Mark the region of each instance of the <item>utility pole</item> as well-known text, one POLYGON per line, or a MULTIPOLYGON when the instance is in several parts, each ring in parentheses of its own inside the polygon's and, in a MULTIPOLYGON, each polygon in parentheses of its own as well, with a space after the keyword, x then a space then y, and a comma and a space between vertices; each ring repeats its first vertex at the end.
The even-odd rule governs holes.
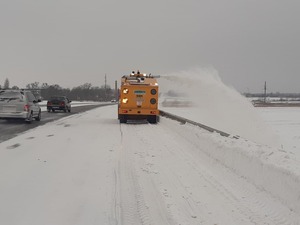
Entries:
POLYGON ((264 103, 266 103, 266 99, 267 95, 266 92, 267 94, 267 85, 265 80, 264 89, 264 103))
POLYGON ((107 101, 107 89, 106 91, 107 87, 107 81, 106 72, 105 74, 105 83, 104 87, 105 91, 104 89, 105 93, 105 97, 104 95, 105 98, 105 101, 107 101))
POLYGON ((115 91, 114 96, 115 94, 115 99, 118 100, 118 93, 117 84, 117 80, 115 80, 115 91))

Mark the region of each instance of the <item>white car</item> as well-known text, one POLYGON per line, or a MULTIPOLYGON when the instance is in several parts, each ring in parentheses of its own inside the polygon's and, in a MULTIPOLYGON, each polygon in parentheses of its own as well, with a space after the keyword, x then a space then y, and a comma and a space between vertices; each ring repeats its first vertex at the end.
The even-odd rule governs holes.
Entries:
POLYGON ((0 90, 0 119, 21 119, 27 121, 25 122, 31 123, 34 119, 38 121, 42 120, 41 119, 41 109, 38 103, 41 100, 37 100, 33 94, 29 91, 23 90, 0 90))

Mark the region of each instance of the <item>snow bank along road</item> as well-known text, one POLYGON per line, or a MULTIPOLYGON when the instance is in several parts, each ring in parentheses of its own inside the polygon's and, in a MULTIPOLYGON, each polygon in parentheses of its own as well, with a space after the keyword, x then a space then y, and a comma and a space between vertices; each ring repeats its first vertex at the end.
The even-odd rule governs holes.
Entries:
MULTIPOLYGON (((300 224, 298 198, 294 202, 273 194, 274 192, 266 190, 263 185, 255 185, 255 181, 249 176, 251 169, 257 177, 263 177, 258 168, 249 168, 240 161, 242 153, 240 148, 264 148, 251 143, 245 143, 241 140, 226 138, 190 125, 183 125, 163 117, 158 125, 142 124, 119 124, 116 118, 116 106, 107 106, 94 109, 84 113, 72 115, 36 128, 0 144, 0 224, 15 225, 74 225, 78 224, 145 225, 180 225, 217 224, 221 225, 248 224, 300 224), (245 176, 241 175, 245 171, 245 176)), ((275 183, 280 191, 285 186, 279 182, 275 183)), ((286 195, 295 194, 290 192, 286 195)))

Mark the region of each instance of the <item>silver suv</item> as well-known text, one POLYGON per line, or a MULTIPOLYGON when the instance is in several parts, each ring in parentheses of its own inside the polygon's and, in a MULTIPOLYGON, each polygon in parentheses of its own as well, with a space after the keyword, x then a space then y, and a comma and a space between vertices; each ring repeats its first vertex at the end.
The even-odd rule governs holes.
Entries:
POLYGON ((31 123, 34 119, 38 121, 42 120, 41 119, 41 109, 38 103, 41 100, 37 100, 33 94, 29 91, 23 90, 0 90, 0 119, 22 119, 29 123, 31 123))

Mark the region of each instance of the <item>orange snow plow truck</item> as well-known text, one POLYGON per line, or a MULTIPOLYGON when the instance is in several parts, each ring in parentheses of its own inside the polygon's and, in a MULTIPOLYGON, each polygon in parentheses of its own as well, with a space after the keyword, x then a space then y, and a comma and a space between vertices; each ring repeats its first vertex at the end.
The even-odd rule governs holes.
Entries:
POLYGON ((128 120, 146 120, 150 123, 154 124, 158 122, 159 111, 158 108, 158 84, 156 79, 160 76, 155 76, 143 74, 138 71, 136 74, 134 71, 129 75, 124 75, 121 79, 121 83, 119 93, 118 116, 120 123, 127 123, 128 120))

